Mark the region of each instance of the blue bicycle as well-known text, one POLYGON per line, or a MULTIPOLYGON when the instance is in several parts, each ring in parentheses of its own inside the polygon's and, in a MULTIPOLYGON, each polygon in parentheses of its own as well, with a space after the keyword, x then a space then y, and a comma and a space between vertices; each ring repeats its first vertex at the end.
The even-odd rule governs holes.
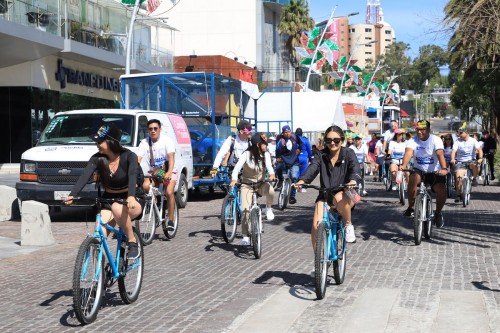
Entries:
MULTIPOLYGON (((126 260, 126 241, 127 237, 121 228, 116 229, 102 221, 100 213, 103 203, 115 203, 126 204, 126 200, 118 199, 110 199, 96 198, 97 212, 94 234, 87 237, 80 246, 76 259, 73 277, 73 306, 76 316, 80 323, 85 325, 93 322, 96 318, 105 294, 105 287, 110 288, 117 280, 121 298, 126 305, 135 302, 138 298, 142 283, 144 263, 144 255, 142 243, 138 240, 139 257, 132 260, 126 260), (117 245, 115 257, 111 251, 103 228, 116 235, 117 245)), ((139 236, 134 229, 135 239, 140 240, 139 236)))
POLYGON ((222 235, 226 243, 230 243, 235 239, 236 233, 237 225, 241 223, 242 210, 240 204, 240 191, 239 187, 235 186, 230 189, 228 193, 225 197, 223 201, 221 212, 221 227, 222 235))
POLYGON ((323 299, 326 293, 327 277, 328 268, 331 264, 333 268, 334 279, 337 284, 342 284, 345 277, 345 273, 347 257, 347 243, 345 240, 345 224, 341 215, 334 209, 329 208, 326 198, 326 192, 337 192, 345 189, 345 185, 329 188, 322 188, 314 185, 302 184, 301 186, 305 188, 311 188, 320 191, 325 192, 325 199, 323 202, 323 217, 318 226, 315 254, 315 291, 318 299, 323 299))

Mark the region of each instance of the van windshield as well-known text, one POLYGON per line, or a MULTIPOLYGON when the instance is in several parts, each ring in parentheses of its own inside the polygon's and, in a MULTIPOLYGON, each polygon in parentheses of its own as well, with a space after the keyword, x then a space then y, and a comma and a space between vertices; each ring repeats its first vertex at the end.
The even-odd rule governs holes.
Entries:
POLYGON ((122 145, 131 146, 132 144, 134 117, 133 115, 95 114, 90 114, 55 115, 42 133, 39 141, 37 145, 66 144, 96 144, 89 138, 96 133, 100 126, 113 123, 119 127, 122 131, 121 142, 122 145))

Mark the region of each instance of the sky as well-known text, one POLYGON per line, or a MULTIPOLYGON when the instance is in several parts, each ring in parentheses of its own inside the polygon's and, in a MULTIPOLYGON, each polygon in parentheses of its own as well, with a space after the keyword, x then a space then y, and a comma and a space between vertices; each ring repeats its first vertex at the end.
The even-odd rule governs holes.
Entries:
MULTIPOLYGON (((396 35, 396 41, 410 44, 410 49, 407 54, 413 59, 417 57, 419 53, 418 50, 420 46, 434 44, 446 49, 449 37, 443 33, 437 32, 443 29, 440 23, 444 17, 443 8, 449 0, 380 0, 380 4, 384 15, 384 21, 392 26, 396 35)), ((349 23, 354 24, 365 23, 367 4, 367 0, 337 0, 333 1, 323 0, 309 0, 310 10, 310 15, 317 23, 329 19, 333 9, 337 5, 334 16, 341 16, 356 12, 360 14, 349 18, 349 23)))

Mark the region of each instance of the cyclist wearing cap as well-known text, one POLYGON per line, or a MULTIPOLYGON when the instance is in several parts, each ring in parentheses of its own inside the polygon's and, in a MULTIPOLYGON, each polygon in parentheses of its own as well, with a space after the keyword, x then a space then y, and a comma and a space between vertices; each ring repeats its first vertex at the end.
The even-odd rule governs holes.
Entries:
POLYGON ((240 156, 249 146, 249 141, 252 135, 252 126, 250 122, 246 120, 242 120, 237 124, 238 135, 233 136, 229 136, 224 142, 216 156, 213 165, 211 174, 214 175, 220 166, 234 166, 237 162, 240 156))
POLYGON ((446 185, 446 175, 448 171, 443 150, 443 142, 438 136, 430 134, 430 123, 426 120, 421 120, 417 122, 416 135, 408 141, 400 170, 408 168, 408 164, 413 155, 415 155, 414 164, 414 172, 410 175, 408 187, 408 207, 403 216, 411 217, 414 213, 414 205, 417 192, 417 188, 421 181, 423 181, 431 186, 432 191, 436 193, 436 207, 434 221, 436 227, 440 228, 444 225, 444 221, 442 211, 447 197, 445 183, 446 185))
MULTIPOLYGON (((276 149, 276 173, 280 179, 280 184, 282 181, 282 174, 286 169, 290 169, 292 184, 297 181, 299 173, 299 161, 298 156, 303 148, 303 144, 298 136, 291 133, 291 129, 289 125, 282 126, 282 133, 277 142, 276 149)), ((290 204, 296 204, 296 189, 292 187, 289 200, 290 204)))
POLYGON ((391 190, 397 190, 396 179, 396 174, 398 170, 398 166, 401 164, 401 160, 404 155, 407 143, 405 142, 404 135, 404 130, 398 128, 394 130, 394 134, 393 138, 390 142, 388 148, 388 154, 391 158, 390 163, 390 169, 393 185, 391 190))
POLYGON ((458 139, 454 142, 452 150, 450 163, 455 166, 455 183, 457 186, 457 197, 454 202, 459 202, 461 198, 460 197, 462 186, 461 178, 465 176, 467 166, 473 171, 473 178, 472 185, 477 187, 477 177, 479 173, 479 168, 481 161, 482 163, 483 152, 478 141, 469 136, 469 131, 464 122, 463 125, 457 130, 458 134, 458 139), (476 164, 476 151, 479 158, 476 164))
MULTIPOLYGON (((177 168, 175 164, 175 145, 172 139, 167 135, 161 135, 161 122, 156 119, 152 119, 147 122, 149 137, 143 139, 140 143, 138 148, 139 164, 144 159, 155 183, 164 182, 165 192, 168 202, 168 220, 167 224, 170 228, 174 226, 175 200, 175 195, 174 191, 177 178, 177 168)), ((146 178, 144 188, 147 193, 149 190, 150 182, 146 178)))
MULTIPOLYGON (((98 181, 96 182, 104 187, 103 198, 117 198, 126 200, 127 204, 126 206, 116 202, 110 205, 108 204, 103 205, 101 212, 102 221, 109 224, 114 227, 116 223, 123 229, 127 236, 127 259, 135 259, 140 255, 135 237, 133 231, 131 220, 140 215, 142 211, 141 205, 136 197, 136 194, 142 192, 141 187, 143 174, 138 162, 137 155, 131 151, 121 146, 120 142, 122 131, 114 124, 100 126, 98 132, 90 138, 97 143, 98 152, 91 157, 82 174, 77 181, 68 197, 64 198, 65 205, 72 205, 74 196, 78 195, 97 170, 98 181), (141 184, 136 184, 139 180, 141 184)), ((103 233, 107 234, 106 229, 103 233)))
MULTIPOLYGON (((238 162, 235 166, 232 173, 232 179, 230 185, 232 188, 237 182, 239 173, 242 171, 242 182, 253 182, 264 181, 268 172, 269 180, 275 180, 275 174, 271 162, 271 158, 269 152, 267 152, 267 142, 265 136, 261 133, 255 133, 251 139, 252 145, 247 148, 240 156, 238 162)), ((245 184, 241 184, 241 208, 243 213, 242 218, 242 230, 243 238, 239 245, 249 245, 250 241, 248 236, 249 232, 248 228, 249 210, 252 203, 252 195, 253 193, 252 186, 245 184)), ((274 220, 274 214, 272 210, 272 204, 274 200, 274 189, 268 182, 260 186, 257 190, 258 194, 266 197, 266 209, 262 212, 266 214, 267 221, 274 220)))

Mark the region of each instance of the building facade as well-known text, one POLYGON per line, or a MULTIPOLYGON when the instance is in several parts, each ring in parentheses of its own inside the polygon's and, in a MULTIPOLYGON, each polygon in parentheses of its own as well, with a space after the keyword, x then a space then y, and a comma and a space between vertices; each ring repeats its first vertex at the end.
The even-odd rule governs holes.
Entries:
MULTIPOLYGON (((27 2, 13 0, 0 2, 0 41, 2 48, 0 55, 0 138, 0 163, 18 163, 22 153, 36 143, 41 132, 54 114, 65 110, 103 107, 119 109, 121 99, 119 78, 125 71, 127 38, 125 34, 130 22, 130 9, 114 1, 68 0, 50 0, 27 2)), ((175 29, 160 21, 136 21, 133 33, 129 34, 132 39, 131 62, 130 73, 173 71, 173 49, 168 40, 173 40, 175 29), (161 37, 164 42, 160 45, 157 40, 161 37)), ((148 16, 138 15, 144 19, 148 16)))

